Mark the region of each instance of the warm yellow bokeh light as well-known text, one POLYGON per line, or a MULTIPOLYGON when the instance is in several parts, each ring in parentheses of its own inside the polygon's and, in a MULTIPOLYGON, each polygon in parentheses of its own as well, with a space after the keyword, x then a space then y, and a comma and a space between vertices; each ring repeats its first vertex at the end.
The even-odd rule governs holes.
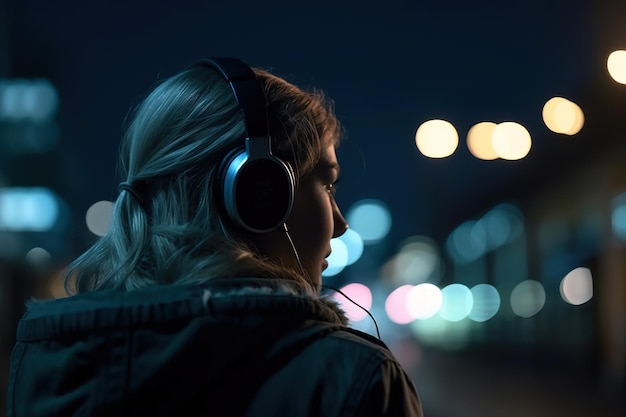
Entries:
POLYGON ((607 68, 609 73, 613 79, 617 82, 621 84, 626 84, 626 50, 616 50, 611 53, 608 57, 607 62, 607 68))
POLYGON ((484 160, 493 160, 498 158, 498 154, 494 150, 492 142, 492 133, 496 126, 496 124, 492 122, 480 122, 471 127, 467 135, 467 145, 470 151, 476 158, 484 160))
POLYGON ((584 122, 584 114, 581 108, 575 103, 562 97, 553 97, 545 103, 542 112, 543 121, 550 130, 556 133, 571 135, 578 133, 582 129, 584 122))
POLYGON ((568 101, 562 97, 553 97, 544 104, 542 111, 542 117, 544 122, 548 128, 552 131, 556 133, 562 133, 557 123, 555 115, 555 111, 557 106, 562 103, 568 101))
POLYGON ((582 129, 584 122, 584 115, 582 109, 574 102, 567 100, 558 104, 555 109, 554 114, 557 124, 560 128, 562 133, 569 135, 573 135, 577 133, 582 129))
POLYGON ((523 158, 529 153, 532 142, 530 134, 525 127, 518 123, 514 122, 504 122, 497 125, 494 129, 492 135, 492 141, 493 147, 498 156, 507 160, 518 160, 523 158))
POLYGON ((457 131, 453 125, 447 121, 438 119, 434 119, 422 123, 417 130, 415 136, 415 142, 420 152, 424 155, 431 158, 444 158, 449 156, 458 148, 459 139, 457 131))

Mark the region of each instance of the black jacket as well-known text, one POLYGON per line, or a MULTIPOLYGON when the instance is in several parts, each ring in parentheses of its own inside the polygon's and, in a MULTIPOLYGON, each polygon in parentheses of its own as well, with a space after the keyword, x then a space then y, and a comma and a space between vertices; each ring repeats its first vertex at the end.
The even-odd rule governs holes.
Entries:
POLYGON ((12 357, 7 403, 9 417, 36 416, 326 416, 422 416, 421 405, 412 382, 384 344, 369 335, 347 328, 344 315, 332 300, 304 295, 290 282, 264 279, 231 279, 200 286, 169 286, 130 291, 98 291, 62 299, 34 303, 20 321, 12 357))

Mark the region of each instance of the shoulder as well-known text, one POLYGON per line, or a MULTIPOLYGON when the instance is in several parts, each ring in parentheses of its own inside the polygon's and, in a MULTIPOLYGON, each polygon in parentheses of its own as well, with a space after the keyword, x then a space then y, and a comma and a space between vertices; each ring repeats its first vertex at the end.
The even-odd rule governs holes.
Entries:
MULTIPOLYGON (((351 328, 341 327, 327 334, 308 346, 304 353, 301 363, 315 364, 319 366, 320 378, 331 387, 333 392, 342 392, 343 415, 378 416, 422 416, 421 402, 412 378, 406 372, 390 350, 382 341, 370 335, 351 328)), ((315 378, 316 371, 312 371, 312 377, 315 378)))
POLYGON ((348 327, 343 326, 328 334, 328 338, 330 343, 334 342, 343 346, 350 351, 359 350, 357 351, 367 352, 378 357, 382 360, 389 360, 396 361, 395 357, 385 343, 381 340, 367 333, 348 327))
POLYGON ((318 322, 308 329, 318 334, 318 339, 322 339, 321 343, 337 344, 348 348, 359 349, 366 351, 377 352, 393 359, 393 356, 390 350, 383 340, 365 332, 350 327, 346 324, 342 324, 323 322, 318 322))
POLYGON ((300 362, 309 366, 317 366, 331 373, 331 367, 339 373, 352 376, 361 381, 369 380, 378 378, 385 369, 393 369, 395 373, 404 373, 404 370, 391 351, 382 341, 366 333, 341 325, 319 324, 315 329, 316 336, 309 339, 299 354, 300 362))

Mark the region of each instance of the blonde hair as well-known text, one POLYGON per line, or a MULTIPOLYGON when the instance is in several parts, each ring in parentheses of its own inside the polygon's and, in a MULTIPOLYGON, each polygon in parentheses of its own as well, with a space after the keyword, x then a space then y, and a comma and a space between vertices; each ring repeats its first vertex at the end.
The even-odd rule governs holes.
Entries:
MULTIPOLYGON (((68 293, 108 289, 130 290, 154 285, 203 283, 212 279, 243 276, 293 279, 313 290, 314 286, 297 271, 288 270, 276 263, 264 258, 222 218, 213 182, 222 159, 232 150, 242 146, 245 128, 242 114, 227 83, 216 71, 201 66, 193 66, 162 82, 135 108, 121 145, 119 166, 123 178, 137 189, 139 196, 122 191, 115 202, 109 231, 69 266, 65 281, 68 293)), ((268 117, 273 153, 291 165, 298 179, 309 173, 320 159, 322 150, 330 144, 338 145, 341 127, 334 114, 332 103, 319 91, 305 91, 264 70, 254 69, 268 101, 268 117)))

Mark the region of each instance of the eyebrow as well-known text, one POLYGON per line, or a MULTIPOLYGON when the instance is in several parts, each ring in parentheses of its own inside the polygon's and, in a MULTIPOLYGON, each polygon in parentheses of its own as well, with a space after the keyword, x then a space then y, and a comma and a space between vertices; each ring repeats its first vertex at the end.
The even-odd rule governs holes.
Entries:
POLYGON ((337 162, 331 162, 321 161, 319 165, 319 169, 330 170, 334 170, 337 172, 337 176, 339 176, 341 172, 339 163, 337 162))

